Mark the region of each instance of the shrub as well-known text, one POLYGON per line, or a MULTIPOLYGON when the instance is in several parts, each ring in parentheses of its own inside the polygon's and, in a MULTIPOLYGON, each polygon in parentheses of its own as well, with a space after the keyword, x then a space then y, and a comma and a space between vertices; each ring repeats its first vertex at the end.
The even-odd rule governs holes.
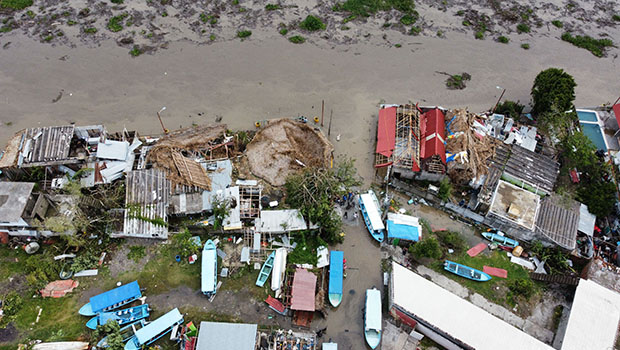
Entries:
POLYGON ((475 39, 481 40, 484 39, 484 31, 480 30, 475 33, 475 39))
POLYGON ((286 35, 288 33, 288 29, 287 28, 283 28, 279 30, 279 33, 282 35, 286 35))
POLYGON ((526 49, 524 50, 529 50, 530 46, 531 45, 527 43, 523 43, 522 45, 521 43, 521 48, 526 49))
POLYGON ((267 4, 265 7, 266 10, 268 11, 272 11, 282 9, 282 6, 278 4, 267 4))
POLYGON ((85 28, 84 31, 87 34, 95 34, 97 32, 97 28, 93 27, 87 27, 89 28, 85 28))
POLYGON ((401 48, 402 46, 402 44, 398 43, 394 45, 396 48, 401 48))
POLYGON ((410 29, 409 34, 412 35, 416 35, 416 36, 420 34, 422 30, 421 27, 417 26, 414 26, 410 29))
POLYGON ((575 91, 576 83, 571 75, 558 68, 550 68, 540 72, 536 77, 531 92, 533 103, 533 108, 532 112, 536 115, 551 111, 554 104, 560 112, 566 111, 572 108, 573 102, 575 98, 575 91))
POLYGON ((519 103, 519 101, 516 102, 508 100, 506 100, 496 106, 495 113, 496 113, 505 115, 514 119, 518 119, 520 117, 523 110, 525 106, 519 103))
POLYGON ((32 5, 33 4, 33 0, 0 0, 0 7, 3 8, 7 8, 15 10, 21 10, 26 8, 32 5))
POLYGON ((463 20, 462 23, 463 26, 470 26, 473 24, 468 20, 463 20))
POLYGON ((200 20, 204 23, 207 23, 209 18, 208 17, 206 13, 201 13, 199 16, 200 20))
POLYGON ((326 29, 326 25, 319 18, 312 15, 308 15, 303 21, 299 23, 299 27, 302 29, 309 31, 317 31, 326 29))
POLYGON ((3 316, 0 320, 0 329, 5 328, 10 322, 14 320, 17 314, 21 309, 23 305, 23 300, 21 296, 14 291, 10 291, 4 298, 2 308, 3 316))
POLYGON ((528 279, 516 279, 508 282, 508 288, 513 294, 517 296, 521 296, 526 299, 528 299, 533 296, 534 292, 534 285, 532 281, 528 279))
POLYGON ((344 2, 336 4, 332 9, 335 11, 342 11, 350 13, 350 14, 362 17, 367 17, 379 11, 388 11, 394 9, 402 13, 416 15, 414 0, 345 0, 344 2))
POLYGON ((400 18, 400 22, 404 25, 410 25, 414 24, 417 20, 418 18, 416 13, 416 16, 408 14, 405 15, 400 18))
POLYGON ((238 31, 237 34, 238 37, 244 39, 242 38, 246 38, 252 35, 252 32, 249 30, 240 30, 242 31, 238 31))
POLYGON ((438 237, 442 244, 449 248, 453 249, 457 254, 461 252, 466 250, 468 246, 464 239, 459 233, 451 231, 440 231, 436 233, 438 237))
POLYGON ((517 32, 520 33, 529 33, 531 31, 530 27, 526 24, 525 23, 521 23, 517 25, 517 32))
POLYGON ((613 20, 616 21, 620 21, 620 15, 616 14, 615 13, 612 17, 613 20))
POLYGON ((446 86, 450 89, 464 89, 466 86, 465 82, 469 80, 471 80, 471 75, 467 73, 463 73, 460 75, 451 75, 446 81, 446 86))
POLYGON ((441 200, 446 201, 448 201, 451 196, 453 188, 449 178, 445 176, 445 178, 441 180, 440 185, 438 196, 439 196, 441 200))
POLYGON ((509 38, 504 36, 501 36, 497 38, 498 42, 506 44, 509 42, 509 38))
POLYGON ((573 37, 569 32, 565 32, 561 37, 562 40, 570 43, 578 47, 583 48, 588 50, 597 57, 601 57, 604 56, 605 48, 613 46, 613 41, 610 39, 595 39, 591 37, 586 35, 582 36, 578 35, 573 37))
POLYGON ((555 27, 560 28, 564 27, 563 26, 563 22, 559 20, 554 20, 551 22, 555 27))
POLYGON ((437 239, 433 236, 427 236, 420 241, 416 243, 409 249, 412 254, 415 258, 427 258, 438 259, 442 256, 440 245, 437 239))
POLYGON ((303 37, 298 35, 296 35, 289 38, 289 41, 296 44, 301 44, 305 42, 307 40, 303 37))
POLYGON ((124 0, 110 0, 112 3, 117 4, 122 4, 124 0))
POLYGON ((108 29, 113 32, 118 32, 122 30, 123 28, 123 20, 129 15, 125 14, 120 14, 122 15, 115 16, 109 19, 107 26, 108 29))

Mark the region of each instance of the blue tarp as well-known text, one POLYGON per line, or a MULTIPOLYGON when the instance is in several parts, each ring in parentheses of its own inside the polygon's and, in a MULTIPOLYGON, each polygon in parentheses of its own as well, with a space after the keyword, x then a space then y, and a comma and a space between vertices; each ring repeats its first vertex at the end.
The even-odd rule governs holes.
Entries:
POLYGON ((419 240, 420 234, 418 227, 406 225, 399 224, 395 224, 392 220, 387 220, 387 225, 388 239, 392 239, 396 238, 406 240, 417 242, 419 240))
POLYGON ((90 304, 93 312, 95 313, 99 312, 105 308, 129 299, 136 299, 142 297, 141 293, 140 288, 137 281, 132 282, 124 285, 95 296, 90 298, 90 304))
POLYGON ((175 308, 164 315, 160 317, 146 326, 138 330, 135 334, 138 345, 143 345, 145 344, 154 338, 170 329, 175 325, 183 322, 183 317, 177 308, 175 308))
POLYGON ((329 294, 342 294, 343 282, 343 260, 344 256, 342 251, 330 251, 330 264, 329 287, 329 294))

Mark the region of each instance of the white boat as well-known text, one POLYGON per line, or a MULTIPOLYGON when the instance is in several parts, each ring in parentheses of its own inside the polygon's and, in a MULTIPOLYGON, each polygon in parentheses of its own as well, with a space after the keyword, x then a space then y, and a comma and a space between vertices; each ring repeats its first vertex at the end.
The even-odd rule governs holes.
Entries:
POLYGON ((385 225, 383 224, 382 217, 381 207, 373 191, 369 189, 368 193, 361 194, 359 197, 359 204, 362 215, 368 230, 374 239, 381 243, 384 239, 385 233, 385 225))
POLYGON ((374 350, 380 343, 382 331, 382 304, 380 291, 375 288, 366 290, 366 297, 364 313, 364 333, 367 344, 374 350))
POLYGON ((217 253, 215 244, 212 240, 208 240, 205 244, 202 252, 202 256, 201 289, 203 294, 209 297, 213 296, 216 292, 217 282, 217 253))
POLYGON ((275 297, 278 298, 281 293, 281 286, 283 282, 286 268, 287 252, 286 248, 278 248, 275 253, 275 255, 271 277, 271 288, 275 293, 275 297))

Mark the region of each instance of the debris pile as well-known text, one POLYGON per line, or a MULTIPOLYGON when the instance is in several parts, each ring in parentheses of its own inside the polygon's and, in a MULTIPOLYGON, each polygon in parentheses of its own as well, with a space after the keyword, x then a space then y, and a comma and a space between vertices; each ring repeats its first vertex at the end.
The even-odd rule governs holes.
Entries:
POLYGON ((329 163, 333 147, 323 135, 306 124, 288 119, 281 119, 271 122, 257 133, 252 141, 247 146, 247 156, 251 171, 255 175, 262 178, 274 186, 283 186, 287 176, 292 173, 304 167, 326 167, 329 163))
POLYGON ((481 117, 464 109, 458 109, 446 112, 446 128, 448 132, 446 143, 446 149, 448 165, 448 174, 453 182, 460 184, 466 184, 472 180, 476 182, 480 181, 488 172, 488 162, 493 156, 495 152, 496 139, 492 137, 488 137, 483 133, 478 132, 476 128, 476 124, 481 124, 479 120, 481 117))
POLYGON ((226 134, 226 125, 207 125, 177 130, 160 139, 148 154, 148 161, 152 162, 156 167, 165 171, 167 179, 171 181, 173 188, 178 185, 195 186, 209 191, 212 183, 205 170, 197 161, 218 158, 229 157, 229 147, 233 144, 226 134))

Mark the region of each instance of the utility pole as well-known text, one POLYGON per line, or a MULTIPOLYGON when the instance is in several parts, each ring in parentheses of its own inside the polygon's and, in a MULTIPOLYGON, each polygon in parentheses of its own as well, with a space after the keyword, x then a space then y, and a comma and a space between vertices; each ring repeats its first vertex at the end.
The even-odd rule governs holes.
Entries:
POLYGON ((620 95, 617 100, 612 104, 612 107, 617 104, 620 100, 620 95))
POLYGON ((333 110, 330 110, 330 118, 328 128, 328 138, 330 135, 331 131, 331 127, 333 114, 333 110))
POLYGON ((164 105, 157 113, 158 118, 164 133, 165 134, 169 133, 167 132, 169 131, 165 128, 161 118, 160 113, 164 111, 166 108, 164 105))
MULTIPOLYGON (((503 90, 500 96, 492 110, 491 113, 494 113, 499 103, 503 97, 506 91, 506 90, 504 87, 503 90)), ((497 86, 495 87, 498 89, 502 89, 501 87, 497 86)))
POLYGON ((322 100, 322 104, 321 117, 321 127, 325 126, 324 125, 324 106, 325 108, 324 100, 322 100))

